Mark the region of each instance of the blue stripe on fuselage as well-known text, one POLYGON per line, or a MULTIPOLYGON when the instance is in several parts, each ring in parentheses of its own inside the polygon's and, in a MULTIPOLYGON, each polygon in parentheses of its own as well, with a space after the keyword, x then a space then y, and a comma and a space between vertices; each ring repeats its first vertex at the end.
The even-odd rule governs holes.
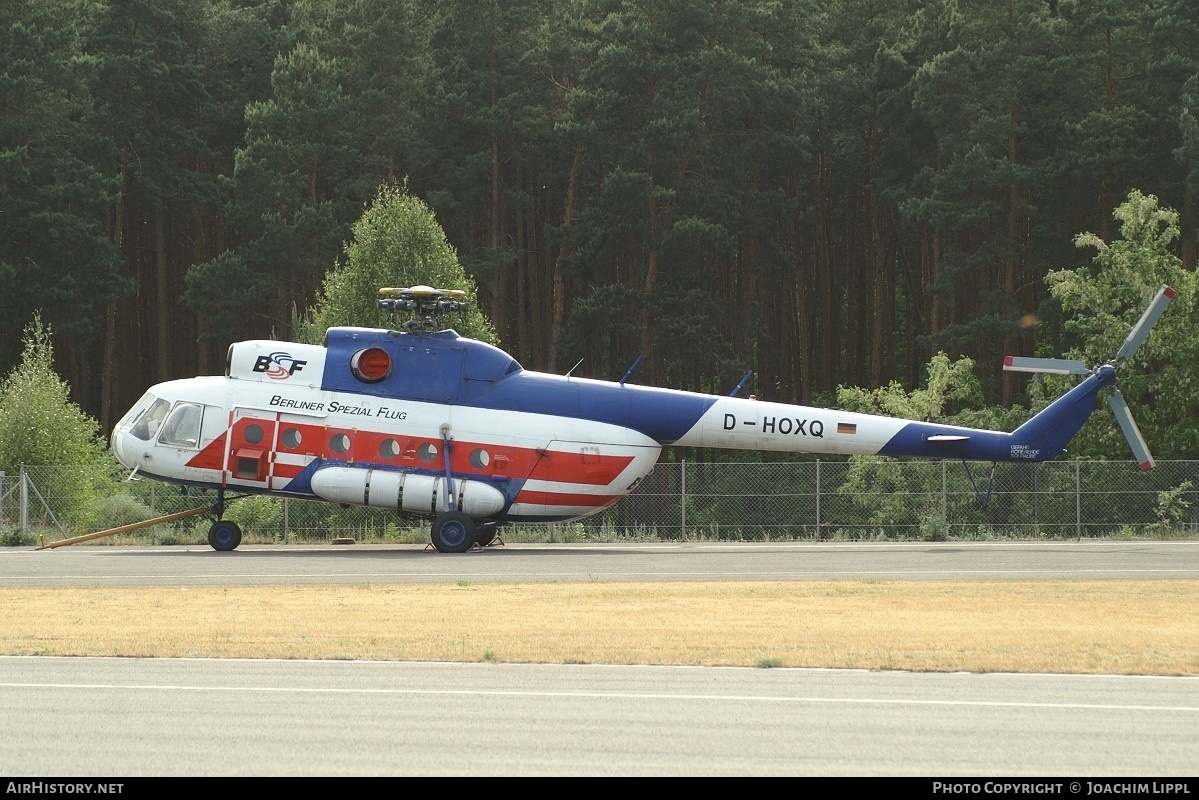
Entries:
POLYGON ((493 345, 462 337, 452 330, 429 333, 401 333, 371 328, 329 328, 325 340, 327 351, 322 390, 407 400, 559 416, 606 423, 631 428, 661 444, 671 444, 692 428, 717 398, 709 395, 658 388, 574 378, 524 370, 511 356, 493 345), (369 347, 384 348, 392 357, 392 371, 385 379, 369 384, 354 377, 348 365, 355 354, 369 347))
POLYGON ((713 396, 674 390, 565 377, 528 371, 510 377, 472 400, 469 405, 482 408, 511 409, 530 413, 562 416, 616 425, 632 429, 663 445, 672 444, 692 428, 717 399, 713 396))
POLYGON ((935 457, 998 461, 1045 461, 1057 457, 1094 411, 1099 389, 1115 383, 1115 369, 1110 365, 1104 365, 1011 433, 1005 433, 918 422, 907 424, 879 451, 879 455, 935 457), (931 436, 961 436, 957 441, 928 441, 931 436))
POLYGON ((920 422, 912 422, 901 429, 879 450, 878 455, 897 457, 938 457, 974 460, 1010 460, 1011 434, 976 430, 965 431, 961 428, 920 422), (928 441, 929 437, 938 436, 966 436, 961 441, 928 441))

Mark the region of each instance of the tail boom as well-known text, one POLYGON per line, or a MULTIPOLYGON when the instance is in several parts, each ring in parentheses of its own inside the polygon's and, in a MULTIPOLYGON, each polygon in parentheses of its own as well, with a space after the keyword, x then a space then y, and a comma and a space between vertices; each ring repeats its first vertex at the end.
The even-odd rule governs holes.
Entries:
POLYGON ((1011 433, 892 418, 883 416, 724 397, 713 404, 690 430, 672 445, 771 451, 956 459, 1011 462, 1046 461, 1057 457, 1094 411, 1099 390, 1115 382, 1115 369, 1106 364, 1011 433))

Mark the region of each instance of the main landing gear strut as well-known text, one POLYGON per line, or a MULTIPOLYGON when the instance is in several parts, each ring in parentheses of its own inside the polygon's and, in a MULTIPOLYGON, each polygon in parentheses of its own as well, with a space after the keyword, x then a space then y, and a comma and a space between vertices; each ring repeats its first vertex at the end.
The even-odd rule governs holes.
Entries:
POLYGON ((500 523, 493 522, 478 524, 468 515, 459 510, 455 497, 454 483, 451 467, 451 454, 454 444, 450 434, 450 428, 448 424, 441 426, 443 446, 447 510, 436 515, 431 525, 431 543, 438 552, 453 553, 465 552, 477 544, 482 547, 490 545, 496 538, 496 529, 500 523))
POLYGON ((237 548, 241 542, 243 533, 241 528, 236 522, 221 519, 225 509, 224 488, 217 488, 218 498, 211 510, 213 521, 208 533, 208 543, 216 551, 231 551, 237 548))

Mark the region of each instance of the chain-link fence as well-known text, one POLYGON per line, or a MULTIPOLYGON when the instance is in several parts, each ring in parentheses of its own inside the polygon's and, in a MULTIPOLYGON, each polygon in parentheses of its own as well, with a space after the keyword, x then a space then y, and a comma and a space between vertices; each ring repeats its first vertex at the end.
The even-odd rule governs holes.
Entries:
MULTIPOLYGON (((1037 464, 985 464, 856 457, 850 460, 756 463, 659 463, 627 498, 601 513, 573 522, 550 525, 516 525, 500 529, 505 541, 803 541, 1119 538, 1199 538, 1199 461, 1159 462, 1154 470, 1140 473, 1132 462, 1059 461, 1037 464)), ((18 474, 0 476, 0 544, 46 544, 213 505, 216 492, 187 490, 150 480, 130 480, 111 467, 27 467, 18 474)), ((367 542, 428 542, 428 520, 379 509, 343 507, 328 502, 230 494, 225 517, 240 523, 248 543, 331 541, 342 537, 367 542)), ((165 543, 205 543, 209 521, 204 514, 98 539, 98 543, 142 542, 165 543)))

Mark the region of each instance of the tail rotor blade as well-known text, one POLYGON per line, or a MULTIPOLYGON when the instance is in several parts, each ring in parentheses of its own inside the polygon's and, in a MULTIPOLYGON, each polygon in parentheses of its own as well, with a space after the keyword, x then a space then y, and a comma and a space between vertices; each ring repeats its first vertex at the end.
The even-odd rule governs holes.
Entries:
POLYGON ((1007 356, 1004 361, 1003 370, 1008 371, 1029 372, 1033 373, 1086 375, 1090 372, 1085 363, 1078 360, 1040 358, 1013 356, 1007 356))
POLYGON ((1163 284, 1139 320, 1134 326, 1115 357, 1119 360, 1131 358, 1148 336, 1151 329, 1175 295, 1175 290, 1167 285, 1163 284))
POLYGON ((1141 471, 1148 471, 1154 467, 1154 462, 1146 443, 1133 418, 1126 402, 1118 390, 1113 390, 1109 400, 1109 404, 1120 427, 1133 452, 1141 471))

